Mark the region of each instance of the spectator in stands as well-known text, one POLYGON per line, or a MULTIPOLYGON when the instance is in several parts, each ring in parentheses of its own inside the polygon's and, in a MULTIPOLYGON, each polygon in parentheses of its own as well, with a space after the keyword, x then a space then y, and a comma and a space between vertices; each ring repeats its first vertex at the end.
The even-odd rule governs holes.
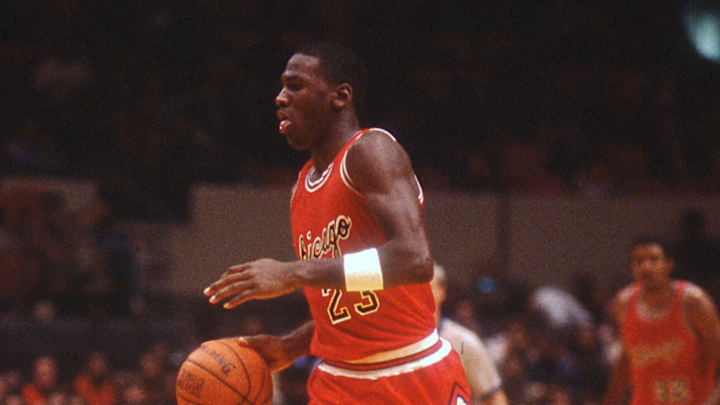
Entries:
POLYGON ((22 396, 17 394, 13 394, 13 395, 8 396, 4 403, 4 405, 27 405, 22 398, 22 396))
POLYGON ((34 249, 34 253, 41 262, 42 271, 38 286, 38 292, 41 300, 50 302, 59 309, 67 313, 72 313, 78 309, 73 307, 78 303, 73 299, 76 288, 77 263, 75 259, 75 253, 74 220, 68 208, 65 196, 57 191, 46 191, 40 194, 31 224, 31 243, 34 249))
POLYGON ((142 306, 143 297, 139 264, 133 246, 133 242, 129 235, 121 229, 110 204, 102 196, 97 195, 85 210, 85 221, 82 225, 80 247, 83 259, 81 264, 85 279, 85 291, 101 310, 111 314, 124 316, 139 310, 142 306))
POLYGON ((535 290, 528 299, 529 314, 531 315, 530 319, 534 326, 533 330, 538 332, 550 334, 554 337, 569 341, 580 327, 592 324, 593 320, 591 313, 581 304, 577 298, 570 293, 556 287, 548 286, 544 286, 535 290))
POLYGON ((604 357, 604 349, 598 336, 598 331, 595 325, 587 325, 579 328, 574 339, 571 343, 571 348, 574 359, 574 367, 571 387, 576 397, 584 403, 589 402, 598 402, 604 393, 610 369, 609 364, 604 357))
POLYGON ((8 396, 10 395, 9 389, 9 385, 3 375, 0 375, 0 404, 3 404, 8 396))
POLYGON ((123 386, 120 405, 151 405, 152 403, 149 399, 147 391, 139 382, 132 382, 124 387, 123 386))
POLYGON ((76 376, 73 386, 75 391, 84 401, 88 405, 115 405, 117 402, 117 391, 112 376, 107 357, 104 352, 98 350, 91 353, 88 357, 84 370, 76 376))
POLYGON ((431 285, 436 305, 436 319, 440 336, 449 341, 460 355, 466 373, 468 385, 472 391, 472 405, 507 405, 508 401, 502 387, 502 382, 485 346, 477 335, 469 329, 464 327, 450 319, 443 317, 441 313, 441 308, 447 294, 447 276, 443 267, 435 262, 434 267, 434 276, 431 285))
POLYGON ((79 396, 72 392, 72 390, 62 387, 56 390, 55 390, 49 394, 47 401, 44 405, 86 405, 83 399, 79 396))
POLYGON ((0 300, 4 301, 10 311, 20 314, 36 300, 39 293, 38 283, 42 269, 40 259, 35 252, 31 229, 31 221, 38 197, 37 191, 26 188, 18 188, 13 190, 4 190, 2 197, 2 209, 3 216, 2 227, 6 236, 2 252, 0 252, 0 268, 2 268, 3 280, 0 284, 0 300))
POLYGON ((33 366, 32 379, 24 385, 21 392, 23 400, 29 405, 45 405, 51 395, 58 387, 58 366, 54 357, 46 355, 36 358, 33 366))
POLYGON ((156 352, 151 349, 144 352, 139 359, 139 382, 143 388, 149 402, 154 405, 166 404, 170 405, 175 403, 174 386, 175 380, 174 375, 169 374, 163 359, 156 352))
POLYGON ((13 396, 20 396, 21 390, 23 384, 22 375, 20 371, 16 369, 12 369, 0 375, 0 379, 3 383, 5 387, 5 392, 6 398, 13 396))

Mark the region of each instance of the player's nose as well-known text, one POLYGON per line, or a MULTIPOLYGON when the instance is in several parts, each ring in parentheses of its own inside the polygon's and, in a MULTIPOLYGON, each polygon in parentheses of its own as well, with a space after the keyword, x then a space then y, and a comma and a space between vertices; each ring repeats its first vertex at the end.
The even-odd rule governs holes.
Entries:
POLYGON ((284 87, 276 96, 275 98, 275 102, 276 106, 280 107, 287 106, 288 100, 285 91, 284 87))

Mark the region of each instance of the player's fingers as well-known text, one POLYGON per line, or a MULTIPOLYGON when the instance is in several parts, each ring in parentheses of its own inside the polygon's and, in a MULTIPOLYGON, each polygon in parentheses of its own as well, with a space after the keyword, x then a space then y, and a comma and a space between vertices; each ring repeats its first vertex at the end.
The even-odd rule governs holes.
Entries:
POLYGON ((227 287, 229 285, 240 280, 246 279, 248 277, 243 273, 235 273, 231 274, 223 274, 220 279, 216 281, 206 288, 202 293, 206 296, 212 296, 216 294, 220 290, 227 287))
POLYGON ((203 291, 204 295, 209 296, 215 294, 218 290, 222 288, 232 281, 232 279, 229 279, 227 275, 223 274, 219 279, 211 284, 203 291))
POLYGON ((222 308, 230 310, 234 308, 249 300, 253 299, 254 295, 249 291, 244 291, 243 293, 239 294, 225 303, 222 308))
POLYGON ((235 265, 229 267, 226 271, 225 274, 232 274, 244 271, 246 269, 249 267, 250 263, 245 263, 241 264, 235 265))
POLYGON ((236 295, 242 294, 250 288, 251 286, 249 282, 242 280, 237 280, 218 290, 210 297, 209 301, 212 305, 227 298, 231 296, 236 295))

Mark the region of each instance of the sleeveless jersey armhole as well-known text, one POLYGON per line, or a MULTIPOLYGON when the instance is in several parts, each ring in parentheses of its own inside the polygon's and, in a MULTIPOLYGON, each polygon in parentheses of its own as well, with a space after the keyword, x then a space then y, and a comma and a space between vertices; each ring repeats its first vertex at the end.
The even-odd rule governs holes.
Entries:
POLYGON ((618 324, 623 325, 629 317, 633 315, 640 316, 637 312, 637 302, 639 298, 640 288, 634 283, 628 290, 624 291, 624 295, 628 296, 624 301, 624 305, 619 305, 616 315, 618 324))
MULTIPOLYGON (((349 146, 344 153, 342 159, 341 158, 340 171, 341 177, 343 182, 348 188, 359 196, 363 197, 362 193, 354 186, 354 183, 347 169, 346 159, 351 146, 349 146)), ((380 132, 389 137, 393 142, 397 142, 397 139, 389 132, 381 128, 368 128, 361 133, 353 142, 353 143, 372 130, 380 132)), ((422 187, 416 175, 413 175, 418 188, 418 200, 421 205, 424 201, 424 195, 422 187)))
POLYGON ((679 297, 678 298, 679 312, 683 323, 688 329, 694 333, 696 333, 695 330, 691 324, 687 311, 688 311, 688 302, 690 294, 690 291, 693 287, 689 283, 685 282, 678 282, 678 293, 679 297))
POLYGON ((291 205, 294 199, 295 193, 297 189, 298 185, 298 181, 297 180, 291 188, 290 193, 290 201, 291 205))

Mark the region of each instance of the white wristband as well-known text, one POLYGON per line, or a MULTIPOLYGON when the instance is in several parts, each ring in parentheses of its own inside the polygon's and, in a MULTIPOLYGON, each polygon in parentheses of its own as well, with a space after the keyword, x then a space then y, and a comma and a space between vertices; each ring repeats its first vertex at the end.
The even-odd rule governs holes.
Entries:
POLYGON ((343 264, 345 277, 346 291, 374 291, 383 289, 383 279, 381 266, 378 252, 376 248, 372 248, 358 252, 347 254, 343 256, 343 264))

